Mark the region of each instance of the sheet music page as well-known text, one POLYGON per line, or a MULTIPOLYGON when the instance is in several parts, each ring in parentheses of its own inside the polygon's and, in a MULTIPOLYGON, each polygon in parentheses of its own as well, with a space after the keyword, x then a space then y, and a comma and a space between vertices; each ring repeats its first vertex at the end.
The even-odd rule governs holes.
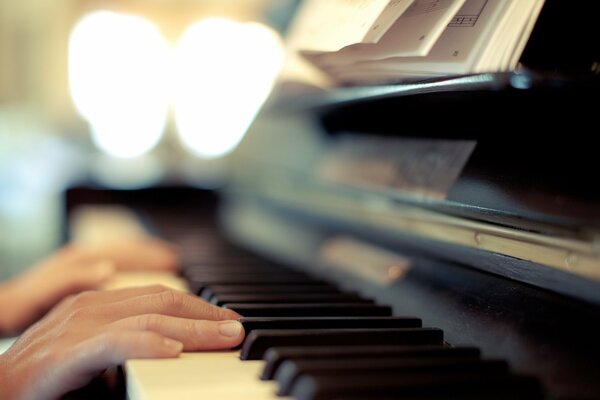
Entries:
POLYGON ((326 89, 331 87, 333 83, 322 70, 299 55, 300 49, 319 49, 319 51, 334 51, 349 44, 366 40, 374 40, 386 31, 389 26, 405 8, 400 6, 405 3, 410 4, 414 0, 305 0, 294 20, 286 38, 287 61, 280 76, 281 81, 291 81, 326 89))
POLYGON ((407 76, 425 76, 454 73, 470 73, 487 45, 491 36, 497 31, 499 26, 514 5, 516 0, 467 0, 451 21, 426 57, 393 57, 386 59, 356 63, 351 66, 346 66, 331 68, 326 71, 334 78, 340 80, 352 80, 376 72, 380 81, 383 77, 396 78, 407 76))
POLYGON ((412 4, 414 0, 391 0, 374 23, 372 27, 366 35, 363 41, 365 43, 375 43, 379 41, 388 30, 392 27, 395 22, 407 9, 412 4))
POLYGON ((305 0, 291 28, 288 42, 293 49, 308 49, 316 51, 336 51, 351 44, 374 40, 386 31, 384 23, 387 19, 381 14, 385 11, 392 14, 397 13, 397 7, 389 7, 394 0, 305 0))
POLYGON ((427 55, 450 21, 463 5, 466 0, 416 0, 396 21, 393 25, 377 44, 370 46, 374 54, 369 54, 368 49, 365 58, 377 59, 398 56, 423 56, 427 55))
POLYGON ((415 0, 397 20, 381 39, 376 44, 365 43, 350 45, 336 52, 324 53, 304 52, 303 55, 320 67, 325 69, 334 66, 351 64, 357 62, 382 59, 393 57, 420 56, 426 56, 434 45, 449 23, 465 2, 465 0, 415 0))

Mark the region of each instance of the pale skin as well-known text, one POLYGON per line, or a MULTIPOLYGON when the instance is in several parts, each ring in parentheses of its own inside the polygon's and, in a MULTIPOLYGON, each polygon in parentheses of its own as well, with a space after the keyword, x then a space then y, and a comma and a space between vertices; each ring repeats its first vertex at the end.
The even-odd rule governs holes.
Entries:
POLYGON ((132 358, 163 358, 176 357, 183 351, 226 349, 238 345, 244 338, 243 326, 234 319, 240 317, 237 313, 211 305, 196 297, 161 286, 151 286, 108 291, 93 291, 104 285, 118 271, 145 270, 170 272, 179 268, 174 246, 156 239, 147 237, 137 237, 108 244, 91 246, 71 244, 62 248, 24 273, 0 285, 0 336, 14 335, 21 332, 45 314, 43 318, 26 330, 7 352, 0 356, 0 399, 19 399, 36 400, 55 399, 72 390, 79 388, 104 371, 132 358))
POLYGON ((177 255, 173 246, 163 241, 148 237, 137 237, 108 244, 92 246, 85 246, 77 244, 71 244, 60 249, 38 264, 30 268, 24 273, 10 280, 0 284, 0 336, 8 336, 20 333, 53 306, 68 295, 101 287, 118 271, 144 270, 159 271, 175 271, 178 267, 177 255))
POLYGON ((6 353, 0 356, 0 398, 26 400, 56 399, 68 392, 83 386, 103 371, 133 358, 176 358, 183 350, 190 351, 226 349, 240 344, 244 336, 242 324, 234 320, 240 316, 233 311, 211 305, 194 296, 159 286, 149 286, 108 291, 89 291, 68 297, 60 303, 41 320, 28 329, 6 353))

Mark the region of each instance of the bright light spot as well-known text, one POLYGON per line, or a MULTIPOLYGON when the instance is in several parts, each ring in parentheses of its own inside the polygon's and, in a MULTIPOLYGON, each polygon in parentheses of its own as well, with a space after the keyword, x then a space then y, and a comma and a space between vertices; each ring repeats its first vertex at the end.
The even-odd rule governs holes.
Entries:
POLYGON ((205 158, 212 158, 222 156, 233 150, 240 141, 270 92, 283 63, 284 57, 283 46, 277 33, 262 24, 254 23, 241 24, 224 18, 210 18, 197 23, 189 28, 180 39, 176 52, 176 60, 174 104, 175 118, 180 137, 184 144, 196 154, 205 158))
POLYGON ((108 154, 123 158, 136 157, 152 149, 160 140, 166 123, 169 97, 167 68, 168 50, 166 43, 158 29, 151 23, 143 18, 106 11, 99 11, 87 15, 76 25, 71 34, 69 46, 69 77, 72 96, 79 112, 91 124, 94 143, 108 154))

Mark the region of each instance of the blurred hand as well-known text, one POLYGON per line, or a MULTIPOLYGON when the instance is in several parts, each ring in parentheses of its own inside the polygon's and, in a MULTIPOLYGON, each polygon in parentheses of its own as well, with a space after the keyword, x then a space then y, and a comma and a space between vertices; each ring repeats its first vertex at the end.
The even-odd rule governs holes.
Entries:
POLYGON ((131 237, 121 240, 116 239, 101 243, 91 244, 75 244, 71 245, 72 256, 78 260, 108 259, 115 263, 116 269, 121 270, 174 271, 178 268, 178 261, 175 246, 167 242, 154 238, 143 236, 145 237, 131 237))
POLYGON ((118 365, 131 358, 166 358, 177 357, 181 351, 210 350, 231 348, 242 342, 244 335, 242 325, 234 319, 240 316, 233 311, 213 306, 194 296, 171 290, 161 286, 151 286, 110 291, 86 292, 67 298, 41 320, 24 333, 21 337, 0 359, 0 398, 13 399, 55 399, 70 391, 81 387, 106 369, 118 365))
POLYGON ((115 271, 114 263, 108 260, 91 258, 83 260, 73 257, 71 249, 67 247, 58 251, 40 263, 32 267, 22 274, 0 285, 0 307, 3 311, 0 315, 0 336, 6 336, 18 334, 38 319, 52 307, 64 298, 69 295, 83 291, 98 288, 113 276, 115 271))
POLYGON ((0 336, 18 334, 66 296, 88 290, 99 288, 113 276, 116 270, 174 271, 178 264, 174 246, 160 240, 147 237, 136 237, 120 241, 91 246, 72 244, 62 248, 21 275, 0 285, 0 336))

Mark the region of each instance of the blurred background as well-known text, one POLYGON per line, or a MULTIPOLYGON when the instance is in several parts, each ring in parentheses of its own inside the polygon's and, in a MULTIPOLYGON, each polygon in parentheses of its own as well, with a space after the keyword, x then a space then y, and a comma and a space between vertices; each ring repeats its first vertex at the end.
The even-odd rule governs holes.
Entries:
POLYGON ((142 188, 166 183, 206 187, 218 185, 226 169, 228 155, 242 139, 247 128, 271 91, 285 60, 282 41, 288 24, 298 5, 298 0, 52 0, 2 0, 0 4, 0 278, 4 278, 31 264, 60 244, 63 215, 63 194, 66 188, 82 184, 113 188, 142 188))

